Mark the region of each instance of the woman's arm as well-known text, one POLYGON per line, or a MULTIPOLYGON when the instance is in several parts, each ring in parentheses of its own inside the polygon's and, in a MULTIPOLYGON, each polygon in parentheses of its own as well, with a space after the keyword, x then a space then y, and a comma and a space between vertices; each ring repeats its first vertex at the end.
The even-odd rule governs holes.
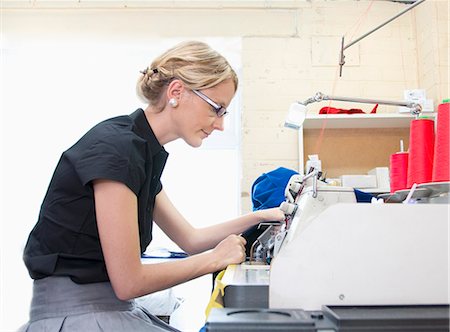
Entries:
POLYGON ((228 237, 222 241, 211 251, 172 262, 156 264, 142 264, 140 258, 140 249, 137 216, 137 197, 125 184, 108 180, 95 180, 94 185, 95 205, 98 229, 103 253, 109 278, 117 297, 123 300, 133 298, 171 287, 208 273, 223 269, 228 265, 242 262, 245 258, 245 240, 241 237, 234 235, 228 237))
POLYGON ((154 220, 163 231, 176 243, 185 251, 191 254, 199 253, 212 248, 229 235, 241 233, 250 227, 261 222, 268 221, 283 221, 285 217, 284 213, 278 208, 274 208, 265 210, 261 210, 244 215, 232 220, 200 229, 193 228, 173 205, 163 190, 156 197, 154 216, 154 220))

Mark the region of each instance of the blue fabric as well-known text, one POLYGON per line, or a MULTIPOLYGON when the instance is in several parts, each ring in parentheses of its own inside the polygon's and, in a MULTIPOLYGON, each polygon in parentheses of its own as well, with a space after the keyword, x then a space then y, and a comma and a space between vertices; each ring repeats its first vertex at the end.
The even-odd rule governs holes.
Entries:
POLYGON ((285 194, 284 196, 285 189, 292 175, 298 174, 297 172, 283 167, 280 167, 267 173, 264 173, 256 179, 252 186, 252 197, 253 211, 270 208, 277 207, 285 200, 285 194))
POLYGON ((356 189, 354 189, 354 191, 356 198, 357 203, 371 203, 371 199, 376 196, 369 193, 364 192, 356 189))

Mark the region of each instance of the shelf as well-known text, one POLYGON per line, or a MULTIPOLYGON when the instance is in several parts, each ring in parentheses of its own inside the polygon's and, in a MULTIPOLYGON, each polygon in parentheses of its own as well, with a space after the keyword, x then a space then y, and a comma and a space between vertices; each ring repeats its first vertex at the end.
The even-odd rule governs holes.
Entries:
MULTIPOLYGON (((408 128, 411 121, 415 117, 409 114, 387 113, 383 114, 343 114, 315 115, 307 115, 303 127, 305 129, 321 129, 322 127, 329 128, 408 128)), ((423 115, 431 118, 435 118, 435 113, 426 113, 423 115)))

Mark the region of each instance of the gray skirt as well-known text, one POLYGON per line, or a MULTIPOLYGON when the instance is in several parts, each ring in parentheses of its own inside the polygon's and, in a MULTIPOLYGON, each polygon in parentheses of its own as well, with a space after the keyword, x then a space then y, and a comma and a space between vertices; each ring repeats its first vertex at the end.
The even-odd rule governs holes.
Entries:
POLYGON ((29 322, 20 328, 19 332, 27 332, 44 331, 48 332, 57 331, 84 331, 88 332, 103 331, 153 331, 157 332, 168 331, 179 331, 152 315, 145 309, 136 304, 134 300, 126 301, 118 300, 109 282, 105 282, 89 284, 76 284, 68 277, 48 277, 40 280, 35 280, 33 284, 33 291, 29 322))

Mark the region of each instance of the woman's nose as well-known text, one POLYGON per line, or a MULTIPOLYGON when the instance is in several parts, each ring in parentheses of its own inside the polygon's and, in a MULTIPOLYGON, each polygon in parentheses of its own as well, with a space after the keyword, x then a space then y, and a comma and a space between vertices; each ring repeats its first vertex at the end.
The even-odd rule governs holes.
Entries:
POLYGON ((223 116, 221 117, 216 117, 214 121, 213 126, 214 130, 224 131, 224 118, 223 116))

